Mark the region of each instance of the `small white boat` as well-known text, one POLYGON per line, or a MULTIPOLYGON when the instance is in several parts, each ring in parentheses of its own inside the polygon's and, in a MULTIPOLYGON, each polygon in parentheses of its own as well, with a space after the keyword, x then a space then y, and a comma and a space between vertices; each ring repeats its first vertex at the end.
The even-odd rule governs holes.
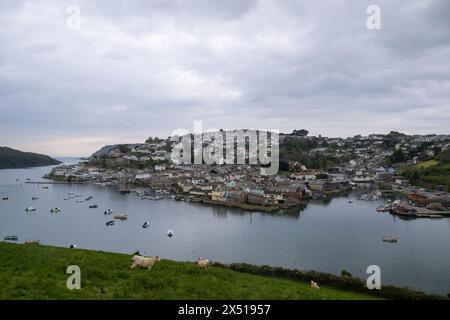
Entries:
POLYGON ((62 199, 66 201, 70 199, 69 197, 65 197, 66 198, 62 199))
POLYGON ((54 208, 49 211, 52 213, 57 213, 61 211, 61 209, 59 208, 54 208))
POLYGON ((144 229, 149 227, 150 225, 150 223, 146 221, 143 225, 142 227, 144 228, 144 229))
POLYGON ((170 238, 174 236, 174 234, 173 229, 172 231, 171 229, 167 231, 167 236, 170 238))
POLYGON ((398 238, 397 238, 390 236, 386 236, 384 237, 383 238, 383 242, 393 243, 397 243, 398 242, 398 238))
POLYGON ((114 212, 110 209, 107 209, 104 213, 105 215, 109 215, 113 213, 114 212))
POLYGON ((32 197, 33 202, 34 200, 38 200, 40 198, 36 197, 32 197))
POLYGON ((36 211, 36 208, 32 207, 29 207, 24 210, 27 212, 31 212, 36 211))

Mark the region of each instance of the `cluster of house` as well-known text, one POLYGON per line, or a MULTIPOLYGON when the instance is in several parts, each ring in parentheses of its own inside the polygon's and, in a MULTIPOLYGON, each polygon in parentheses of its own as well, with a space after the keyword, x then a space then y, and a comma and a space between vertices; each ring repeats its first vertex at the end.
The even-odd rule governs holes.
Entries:
POLYGON ((160 165, 145 169, 125 168, 118 170, 111 168, 102 168, 86 162, 73 165, 55 167, 49 175, 50 178, 70 181, 89 182, 106 185, 131 186, 169 191, 175 195, 177 199, 182 200, 219 204, 246 204, 256 206, 286 208, 302 205, 308 199, 312 197, 320 197, 351 188, 350 181, 341 173, 329 173, 327 178, 320 177, 324 173, 313 171, 302 173, 293 173, 289 175, 261 176, 259 167, 248 165, 225 165, 221 166, 207 165, 176 165, 172 164, 160 165))
POLYGON ((171 143, 167 140, 161 140, 159 139, 155 141, 149 139, 143 144, 136 144, 114 145, 106 146, 91 156, 89 160, 93 163, 105 161, 106 166, 120 166, 129 163, 140 163, 145 164, 150 162, 155 163, 164 163, 170 161, 171 156, 170 155, 171 143))
MULTIPOLYGON (((377 181, 395 184, 400 186, 407 185, 407 181, 396 175, 396 169, 392 167, 385 167, 387 158, 391 157, 395 150, 401 150, 407 152, 412 149, 419 149, 425 152, 439 148, 443 150, 449 145, 450 136, 412 136, 400 135, 396 137, 396 145, 392 148, 386 148, 387 135, 370 135, 366 137, 358 136, 350 138, 319 138, 324 141, 321 147, 309 151, 313 153, 318 152, 348 159, 340 165, 326 170, 313 170, 296 161, 289 162, 289 172, 273 176, 261 176, 259 165, 205 165, 173 164, 170 160, 170 151, 173 145, 170 139, 150 139, 142 144, 135 144, 106 146, 91 156, 89 161, 73 165, 55 167, 49 175, 50 178, 69 181, 90 182, 107 185, 124 185, 146 187, 156 190, 170 191, 179 199, 192 201, 231 204, 239 203, 248 205, 290 207, 299 205, 309 198, 318 198, 349 190, 357 183, 365 183, 377 181)), ((294 137, 289 135, 280 135, 281 142, 287 137, 294 137)), ((305 136, 294 136, 299 139, 310 139, 305 136)))

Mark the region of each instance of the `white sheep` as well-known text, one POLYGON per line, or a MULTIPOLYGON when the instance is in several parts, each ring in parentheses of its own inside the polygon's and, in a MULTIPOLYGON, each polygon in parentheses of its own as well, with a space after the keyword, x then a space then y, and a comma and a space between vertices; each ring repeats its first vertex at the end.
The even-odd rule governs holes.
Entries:
POLYGON ((207 259, 204 259, 200 257, 197 259, 197 263, 198 267, 202 269, 206 269, 210 267, 211 265, 211 261, 207 259))
POLYGON ((145 257, 136 255, 130 260, 133 262, 130 268, 130 269, 134 269, 135 267, 139 267, 146 268, 150 271, 155 264, 155 263, 160 261, 161 260, 158 256, 152 257, 145 257))
POLYGON ((311 288, 316 289, 320 289, 320 288, 316 282, 312 281, 311 282, 311 288))

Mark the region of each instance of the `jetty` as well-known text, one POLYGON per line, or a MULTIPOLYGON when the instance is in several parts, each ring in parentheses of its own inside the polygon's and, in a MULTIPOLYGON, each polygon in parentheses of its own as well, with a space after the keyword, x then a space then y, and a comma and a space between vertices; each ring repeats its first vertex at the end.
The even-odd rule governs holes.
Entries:
POLYGON ((424 218, 439 218, 450 217, 450 211, 444 211, 432 210, 427 208, 415 206, 409 204, 405 202, 401 202, 398 204, 392 206, 392 213, 396 215, 407 217, 424 218))
POLYGON ((75 182, 61 181, 27 181, 24 183, 29 184, 46 185, 52 185, 69 184, 71 185, 76 184, 86 184, 86 182, 79 181, 75 182))

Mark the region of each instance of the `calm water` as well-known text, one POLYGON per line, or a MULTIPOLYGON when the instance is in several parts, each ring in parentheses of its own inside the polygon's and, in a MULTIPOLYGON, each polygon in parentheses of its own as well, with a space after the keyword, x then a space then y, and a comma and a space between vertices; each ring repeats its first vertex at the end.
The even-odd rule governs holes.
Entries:
POLYGON ((0 170, 0 196, 8 196, 9 200, 0 202, 0 238, 9 235, 19 235, 19 242, 38 238, 42 244, 64 246, 75 244, 80 248, 129 253, 137 251, 147 255, 155 255, 174 260, 194 260, 199 256, 223 262, 240 262, 316 270, 338 274, 344 269, 359 277, 365 277, 366 267, 373 264, 380 265, 382 272, 382 283, 415 287, 431 293, 445 294, 450 293, 450 219, 404 221, 387 214, 377 213, 375 209, 382 202, 365 202, 355 200, 359 191, 346 197, 335 198, 328 203, 310 203, 304 211, 287 215, 275 215, 260 213, 253 213, 166 200, 157 201, 141 200, 134 194, 122 195, 105 187, 90 185, 50 185, 48 191, 37 185, 23 183, 27 177, 38 181, 51 167, 27 169, 0 170), (125 213, 129 215, 128 221, 117 221, 115 226, 106 227, 105 223, 113 218, 102 213, 109 208, 116 213, 125 213), (382 243, 382 237, 390 234, 399 238, 399 244, 382 243), (81 193, 82 197, 63 201, 69 192, 81 193), (83 199, 92 195, 94 200, 77 204, 75 199, 83 199), (63 209, 59 214, 50 214, 50 208, 59 207, 63 209), (172 239, 166 236, 167 229, 174 229, 175 235, 172 239), (24 209, 30 206, 37 208, 35 213, 26 213, 24 209), (150 221, 150 228, 144 230, 141 225, 146 221, 150 221), (97 204, 99 209, 88 209, 90 204, 97 204), (32 196, 40 197, 36 202, 31 200, 32 196))

